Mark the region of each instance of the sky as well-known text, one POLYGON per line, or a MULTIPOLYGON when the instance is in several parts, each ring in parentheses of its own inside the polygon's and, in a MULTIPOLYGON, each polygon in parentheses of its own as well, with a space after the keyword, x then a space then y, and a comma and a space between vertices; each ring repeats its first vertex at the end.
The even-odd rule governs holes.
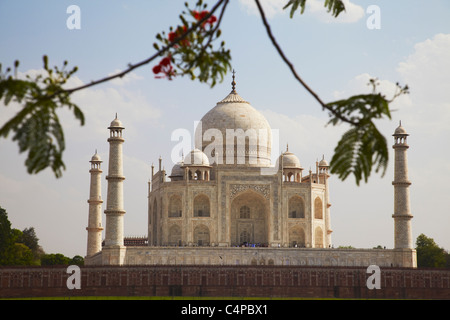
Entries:
MULTIPOLYGON (((347 10, 337 20, 326 13, 321 0, 308 0, 305 13, 289 19, 289 12, 282 8, 286 0, 262 0, 274 35, 302 78, 327 102, 371 91, 367 84, 370 78, 379 78, 379 90, 388 97, 392 96, 396 82, 410 86, 410 94, 398 98, 392 105, 392 119, 377 120, 376 125, 388 141, 390 160, 386 174, 382 176, 373 172, 368 182, 357 186, 352 176, 343 181, 331 175, 330 182, 332 241, 335 247, 350 245, 357 248, 370 248, 380 245, 392 248, 394 244, 393 197, 393 133, 400 120, 410 135, 408 152, 413 240, 422 232, 442 247, 450 251, 450 211, 447 201, 450 177, 450 22, 450 2, 446 0, 419 1, 345 0, 347 10)), ((172 132, 181 128, 194 132, 194 124, 231 91, 231 72, 215 88, 186 78, 156 79, 151 69, 156 63, 136 69, 126 77, 74 93, 72 99, 84 112, 86 124, 82 127, 68 110, 59 110, 66 141, 64 159, 66 169, 58 180, 49 169, 30 176, 23 165, 27 155, 19 153, 17 144, 9 137, 0 139, 0 206, 6 209, 13 228, 21 229, 34 227, 40 244, 47 253, 62 253, 69 257, 86 254, 90 160, 96 149, 103 160, 103 176, 107 175, 109 125, 117 113, 124 126, 124 206, 126 210, 124 232, 127 236, 147 236, 147 194, 152 162, 157 168, 160 155, 167 172, 173 167, 171 152, 178 142, 171 139, 172 132)), ((42 68, 42 55, 48 55, 50 64, 61 66, 64 60, 79 68, 66 87, 74 87, 125 69, 128 63, 136 63, 152 55, 156 34, 180 23, 178 16, 184 8, 184 1, 74 1, 51 0, 31 1, 1 0, 0 5, 0 62, 4 68, 20 61, 19 76, 39 73, 42 68), (66 22, 71 15, 66 9, 75 3, 80 9, 80 29, 69 29, 66 22)), ((323 156, 329 161, 340 137, 349 128, 344 125, 327 127, 328 115, 294 78, 269 41, 252 0, 234 0, 228 6, 221 27, 223 40, 231 51, 233 67, 236 71, 236 91, 265 116, 273 130, 279 130, 278 155, 289 143, 289 151, 295 153, 306 170, 315 169, 315 162, 323 156)), ((0 127, 20 109, 20 105, 11 104, 6 107, 0 106, 0 127)), ((106 179, 102 178, 102 197, 106 200, 106 179)))

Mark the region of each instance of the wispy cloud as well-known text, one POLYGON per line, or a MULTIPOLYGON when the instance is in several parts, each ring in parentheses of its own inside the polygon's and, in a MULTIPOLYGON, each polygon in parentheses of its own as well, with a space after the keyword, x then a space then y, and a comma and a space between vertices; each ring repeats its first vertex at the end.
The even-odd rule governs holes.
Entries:
MULTIPOLYGON (((260 2, 264 10, 266 15, 269 19, 274 17, 275 16, 284 12, 283 8, 286 4, 285 1, 275 0, 261 0, 260 2)), ((255 15, 259 14, 258 11, 257 7, 254 0, 238 0, 247 12, 249 14, 255 15)))

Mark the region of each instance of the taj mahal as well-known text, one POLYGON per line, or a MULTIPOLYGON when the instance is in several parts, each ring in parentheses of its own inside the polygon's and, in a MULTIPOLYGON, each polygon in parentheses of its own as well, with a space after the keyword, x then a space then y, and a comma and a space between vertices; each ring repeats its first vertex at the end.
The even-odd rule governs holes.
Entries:
POLYGON ((394 131, 395 164, 393 185, 394 193, 394 207, 392 213, 385 213, 385 217, 392 216, 394 224, 394 249, 340 249, 332 247, 332 219, 329 182, 330 176, 329 165, 324 157, 313 165, 314 170, 305 171, 298 157, 286 147, 275 163, 271 163, 272 144, 271 127, 263 115, 237 93, 233 74, 232 91, 203 116, 195 133, 195 148, 182 156, 179 162, 174 164, 170 172, 165 172, 160 157, 158 168, 152 166, 148 189, 148 236, 144 239, 128 239, 124 237, 124 221, 126 213, 123 195, 124 181, 122 145, 125 141, 124 126, 117 116, 109 125, 109 159, 108 164, 106 209, 102 211, 103 203, 101 192, 102 161, 97 151, 90 161, 90 186, 85 265, 284 265, 327 266, 370 266, 417 267, 416 252, 413 246, 411 223, 412 216, 409 203, 409 185, 407 158, 407 132, 401 124, 394 131))

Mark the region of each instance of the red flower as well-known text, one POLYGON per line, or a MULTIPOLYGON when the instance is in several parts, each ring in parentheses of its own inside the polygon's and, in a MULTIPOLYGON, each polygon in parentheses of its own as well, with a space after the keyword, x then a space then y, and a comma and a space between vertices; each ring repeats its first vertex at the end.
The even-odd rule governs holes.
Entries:
MULTIPOLYGON (((187 31, 187 27, 185 26, 180 26, 175 30, 177 31, 171 32, 168 34, 168 38, 169 42, 171 42, 175 41, 175 39, 181 36, 187 31)), ((189 40, 185 39, 184 39, 179 42, 182 46, 189 46, 190 44, 189 40)))
POLYGON ((170 56, 163 58, 160 62, 160 66, 167 66, 171 64, 171 60, 170 56))
MULTIPOLYGON (((202 20, 205 16, 209 14, 209 11, 203 10, 205 11, 199 12, 194 10, 193 12, 192 10, 193 17, 198 21, 202 20)), ((211 15, 207 20, 203 22, 202 27, 204 28, 206 24, 212 25, 213 24, 217 21, 217 17, 213 15, 211 15)))
POLYGON ((214 24, 217 20, 216 16, 212 15, 206 22, 210 24, 210 25, 214 24))
POLYGON ((199 12, 195 10, 194 11, 193 9, 192 14, 194 18, 194 19, 199 20, 199 12))
POLYGON ((152 70, 156 75, 161 73, 164 75, 159 76, 155 76, 155 78, 163 78, 167 77, 170 81, 173 76, 175 76, 175 72, 173 67, 171 64, 171 58, 172 57, 169 56, 165 57, 160 61, 158 65, 154 66, 152 70))
POLYGON ((176 38, 177 36, 175 32, 171 32, 168 34, 168 38, 169 42, 173 42, 176 38))
POLYGON ((202 19, 209 13, 208 11, 204 11, 200 12, 194 10, 192 13, 193 13, 194 19, 196 19, 198 21, 202 19))
POLYGON ((153 73, 157 74, 161 72, 161 65, 158 65, 154 66, 152 70, 153 70, 153 73))

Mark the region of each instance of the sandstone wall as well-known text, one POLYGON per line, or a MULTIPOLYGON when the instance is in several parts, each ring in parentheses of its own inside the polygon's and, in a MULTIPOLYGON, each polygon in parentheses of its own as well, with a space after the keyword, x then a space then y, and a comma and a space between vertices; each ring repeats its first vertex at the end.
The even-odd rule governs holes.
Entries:
POLYGON ((6 297, 81 296, 168 296, 223 297, 308 297, 337 298, 434 299, 450 299, 450 270, 397 268, 381 268, 380 289, 368 289, 366 283, 369 275, 366 268, 356 267, 320 267, 274 266, 165 266, 161 266, 105 267, 101 266, 81 267, 81 289, 68 290, 66 282, 69 276, 66 267, 28 267, 0 268, 0 298, 6 297))

